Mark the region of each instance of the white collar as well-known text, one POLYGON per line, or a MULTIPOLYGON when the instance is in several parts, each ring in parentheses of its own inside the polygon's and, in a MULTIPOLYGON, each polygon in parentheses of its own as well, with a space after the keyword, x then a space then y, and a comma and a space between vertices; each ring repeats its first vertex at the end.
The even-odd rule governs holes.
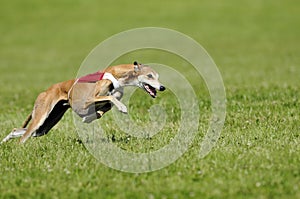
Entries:
POLYGON ((113 83, 114 89, 121 87, 120 86, 119 82, 118 81, 111 73, 105 72, 102 78, 102 79, 106 79, 111 81, 113 83))

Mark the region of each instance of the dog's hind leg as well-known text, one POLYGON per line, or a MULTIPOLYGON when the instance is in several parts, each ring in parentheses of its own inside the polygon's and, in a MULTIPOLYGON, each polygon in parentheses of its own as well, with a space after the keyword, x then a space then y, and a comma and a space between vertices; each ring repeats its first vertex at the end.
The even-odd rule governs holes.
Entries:
POLYGON ((20 137, 24 135, 27 129, 25 128, 14 128, 11 133, 10 133, 2 140, 0 144, 1 144, 8 141, 9 140, 15 138, 20 137))
POLYGON ((96 112, 91 114, 83 117, 82 120, 83 123, 90 123, 95 120, 100 118, 104 113, 103 111, 98 111, 96 112))
POLYGON ((15 138, 20 137, 24 135, 27 129, 25 128, 31 119, 32 117, 32 113, 30 113, 24 122, 22 126, 22 128, 15 128, 2 140, 0 144, 1 144, 8 141, 9 140, 15 138))
POLYGON ((35 103, 33 112, 32 113, 32 121, 29 125, 26 131, 22 136, 20 140, 20 143, 24 143, 29 137, 33 136, 38 137, 36 136, 41 136, 47 134, 50 129, 61 119, 64 114, 70 107, 67 103, 66 96, 57 95, 53 95, 46 92, 42 92, 38 97, 35 103))
POLYGON ((46 134, 62 117, 66 111, 70 107, 69 105, 67 95, 68 97, 68 91, 73 84, 75 80, 71 80, 55 84, 50 87, 45 91, 39 94, 35 102, 33 110, 31 114, 27 118, 23 124, 21 129, 14 130, 2 141, 6 141, 12 138, 22 136, 19 143, 24 143, 29 137, 34 136, 40 136, 46 134), (28 128, 24 128, 28 125, 29 124, 28 128), (32 119, 31 123, 28 122, 32 119))
MULTIPOLYGON (((44 123, 47 117, 50 113, 52 108, 55 104, 53 106, 53 100, 51 96, 47 95, 47 92, 42 92, 38 97, 35 103, 33 111, 31 115, 32 115, 32 121, 29 125, 26 131, 22 136, 20 140, 20 143, 24 143, 28 138, 32 136, 35 131, 44 123)), ((24 124, 28 123, 26 122, 26 120, 24 124)))

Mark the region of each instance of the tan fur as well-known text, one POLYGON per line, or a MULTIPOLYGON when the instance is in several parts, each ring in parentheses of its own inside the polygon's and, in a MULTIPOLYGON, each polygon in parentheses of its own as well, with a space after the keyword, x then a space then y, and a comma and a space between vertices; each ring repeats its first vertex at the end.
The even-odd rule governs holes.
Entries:
POLYGON ((103 114, 111 109, 111 104, 115 105, 120 112, 127 113, 127 109, 125 105, 120 102, 123 92, 122 87, 127 86, 137 86, 143 88, 139 78, 144 79, 149 85, 153 84, 154 89, 164 88, 158 81, 158 74, 149 67, 142 68, 142 65, 138 64, 137 63, 138 71, 134 64, 124 64, 122 65, 112 66, 105 69, 104 72, 111 73, 120 84, 121 88, 110 91, 112 84, 110 80, 105 79, 92 83, 76 83, 75 79, 70 80, 55 84, 50 87, 45 91, 39 94, 35 102, 33 110, 31 114, 27 118, 20 129, 15 128, 2 142, 5 142, 12 138, 22 136, 19 143, 23 143, 30 137, 43 125, 48 122, 50 126, 46 127, 45 134, 57 123, 68 108, 71 108, 78 114, 88 110, 93 105, 97 106, 96 112, 95 114, 87 115, 87 117, 82 116, 84 122, 90 122, 101 117, 103 114), (150 73, 155 75, 155 77, 151 79, 147 78, 147 74, 151 74, 150 73), (52 120, 48 121, 51 113, 52 120), (58 109, 56 106, 60 103, 58 109), (26 129, 27 124, 29 124, 28 128, 26 129))
MULTIPOLYGON (((51 110, 56 103, 62 99, 67 100, 68 94, 69 89, 70 89, 75 81, 76 80, 69 80, 64 82, 58 83, 53 85, 45 91, 41 93, 40 93, 35 102, 33 111, 31 115, 32 120, 27 129, 24 135, 20 138, 20 143, 24 143, 32 134, 44 121, 46 119, 47 115, 51 110)), ((26 121, 24 124, 28 123, 30 121, 26 121)))

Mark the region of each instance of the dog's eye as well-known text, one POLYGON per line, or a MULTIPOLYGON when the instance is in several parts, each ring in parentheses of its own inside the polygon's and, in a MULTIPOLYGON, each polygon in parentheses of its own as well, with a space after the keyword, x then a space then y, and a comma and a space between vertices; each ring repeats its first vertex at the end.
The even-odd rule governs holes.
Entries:
POLYGON ((152 74, 148 74, 147 77, 149 78, 153 78, 153 75, 152 74))

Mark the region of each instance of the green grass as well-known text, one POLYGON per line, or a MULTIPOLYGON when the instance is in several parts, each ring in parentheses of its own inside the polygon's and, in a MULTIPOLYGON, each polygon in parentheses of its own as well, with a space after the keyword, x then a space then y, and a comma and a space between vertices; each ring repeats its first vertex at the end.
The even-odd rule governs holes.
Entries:
MULTIPOLYGON (((240 1, 236 0, 224 1, 139 1, 72 1, 68 0, 45 3, 37 0, 19 1, 9 1, 5 0, 0 3, 0 111, 0 138, 5 137, 12 128, 20 126, 29 112, 38 93, 54 83, 75 77, 82 61, 93 47, 113 34, 132 28, 150 26, 157 26, 175 29, 192 37, 204 46, 219 67, 223 77, 227 96, 227 117, 221 136, 213 150, 203 159, 198 159, 199 145, 208 126, 207 122, 210 116, 210 99, 203 83, 196 85, 201 115, 198 135, 186 153, 172 165, 152 173, 134 174, 120 172, 107 167, 96 160, 86 149, 76 133, 70 110, 58 125, 46 136, 31 139, 24 145, 17 145, 17 139, 0 146, 0 198, 193 198, 300 198, 300 137, 299 118, 300 102, 299 98, 300 50, 300 28, 299 2, 291 0, 285 1, 240 1)), ((176 133, 179 110, 175 108, 175 115, 168 120, 164 133, 158 135, 153 139, 138 140, 133 138, 126 142, 128 135, 118 131, 111 120, 111 112, 97 122, 113 126, 107 134, 108 140, 115 136, 115 144, 128 150, 137 152, 157 149, 167 143, 176 133)), ((170 93, 160 94, 155 102, 142 92, 138 92, 135 99, 136 103, 130 109, 141 122, 149 120, 146 110, 152 103, 157 102, 167 105, 166 99, 171 99, 170 104, 176 104, 170 93)), ((121 58, 122 62, 131 62, 136 59, 142 62, 154 62, 173 65, 180 71, 185 62, 170 55, 159 55, 145 52, 129 55, 121 58)), ((182 71, 191 74, 190 79, 195 81, 191 71, 182 71)))

